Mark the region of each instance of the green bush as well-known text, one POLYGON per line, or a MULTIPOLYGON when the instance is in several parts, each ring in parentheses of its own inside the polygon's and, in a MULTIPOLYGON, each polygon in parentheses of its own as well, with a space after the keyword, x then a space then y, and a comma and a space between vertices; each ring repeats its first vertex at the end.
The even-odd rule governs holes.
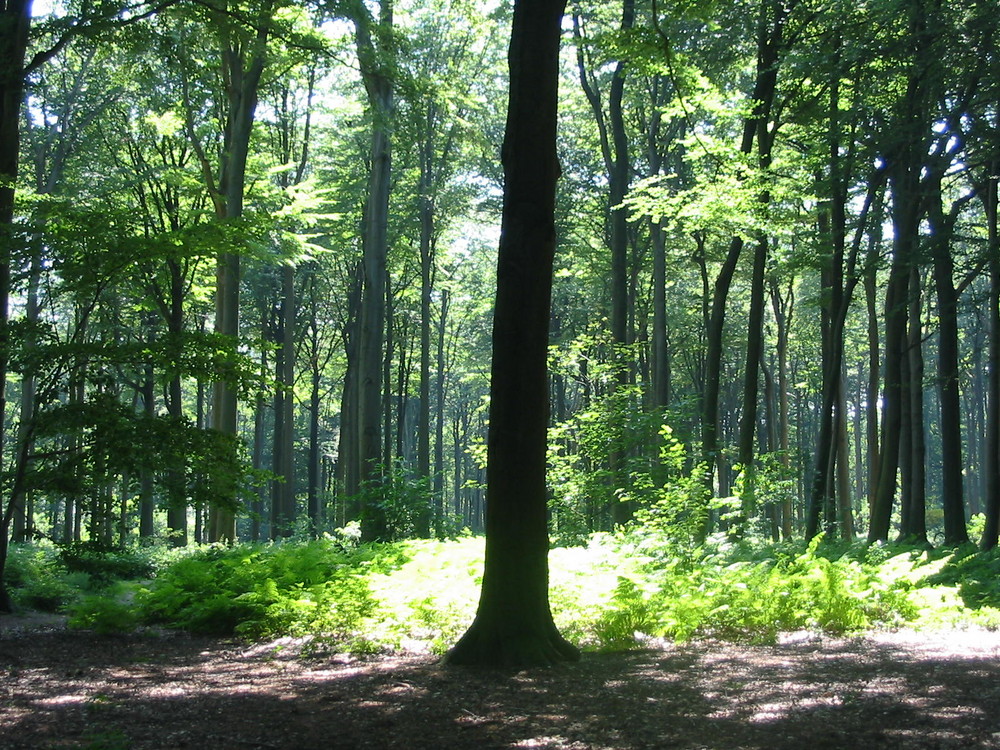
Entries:
POLYGON ((929 585, 957 586, 960 596, 966 607, 973 609, 987 607, 1000 608, 1000 547, 986 552, 979 552, 971 544, 956 551, 945 563, 937 573, 927 577, 924 582, 929 585))
POLYGON ((67 623, 71 628, 92 630, 100 634, 113 634, 129 632, 135 629, 139 622, 139 615, 133 605, 106 593, 85 595, 68 607, 69 617, 67 623))
POLYGON ((83 572, 100 581, 107 582, 119 580, 131 580, 151 577, 155 571, 155 566, 149 551, 140 549, 128 550, 107 547, 101 544, 89 541, 85 541, 62 545, 58 556, 66 570, 70 572, 83 572))
POLYGON ((239 635, 251 638, 314 634, 336 639, 348 639, 360 629, 363 618, 372 612, 374 604, 362 573, 380 565, 391 565, 394 555, 391 549, 363 547, 349 552, 328 539, 314 542, 277 545, 247 545, 231 548, 209 548, 180 560, 164 569, 150 586, 139 591, 137 601, 144 620, 200 633, 216 635, 239 635))
POLYGON ((39 544, 15 544, 10 547, 4 573, 5 582, 15 603, 23 607, 49 612, 56 612, 76 596, 78 585, 89 585, 89 576, 78 577, 69 581, 53 547, 39 544))
POLYGON ((780 632, 809 629, 835 634, 854 632, 878 625, 895 625, 917 615, 902 585, 883 584, 877 568, 861 564, 844 556, 833 560, 818 553, 818 539, 803 552, 793 556, 786 552, 761 560, 735 560, 733 551, 674 558, 653 557, 641 570, 642 581, 621 577, 610 601, 592 626, 600 648, 619 648, 635 642, 636 633, 682 641, 697 637, 764 643, 774 642, 780 632))

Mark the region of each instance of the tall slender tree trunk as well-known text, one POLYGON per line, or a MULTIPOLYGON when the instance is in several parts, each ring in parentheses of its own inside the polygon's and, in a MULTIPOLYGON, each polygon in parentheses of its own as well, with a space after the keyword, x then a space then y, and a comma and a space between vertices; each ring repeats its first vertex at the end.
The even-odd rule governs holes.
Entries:
MULTIPOLYGON (((144 466, 141 471, 139 501, 139 535, 141 543, 151 541, 154 533, 154 517, 155 503, 154 488, 154 473, 152 467, 144 466)), ((152 363, 148 363, 145 368, 141 390, 144 418, 151 420, 155 417, 155 387, 154 372, 152 363)))
POLYGON ((849 466, 848 420, 847 413, 846 378, 842 367, 840 382, 838 388, 837 415, 837 449, 836 453, 837 491, 837 516, 841 539, 853 542, 855 534, 849 466))
MULTIPOLYGON (((581 83, 592 109, 600 132, 602 152, 609 181, 608 201, 609 247, 611 263, 610 286, 610 334, 614 372, 615 392, 624 393, 631 381, 629 319, 629 243, 627 210, 622 204, 630 183, 631 164, 624 115, 625 64, 619 60, 612 76, 608 93, 608 108, 606 120, 600 94, 587 69, 582 44, 578 47, 577 62, 581 83)), ((613 488, 610 512, 613 525, 626 524, 631 518, 633 510, 628 501, 619 501, 617 491, 626 488, 629 480, 626 466, 627 458, 622 447, 611 449, 608 459, 613 488)), ((635 0, 622 0, 622 8, 620 30, 625 34, 635 25, 635 0)), ((611 443, 621 446, 624 427, 623 404, 618 404, 610 427, 616 434, 611 443)), ((574 31, 580 40, 580 18, 574 14, 574 31)))
MULTIPOLYGON (((773 284, 770 291, 773 317, 775 321, 777 348, 777 448, 780 452, 780 460, 783 466, 789 468, 791 459, 789 437, 789 407, 788 396, 789 390, 788 351, 789 321, 791 317, 794 301, 794 291, 790 284, 787 297, 783 298, 777 284, 773 284)), ((793 510, 791 493, 786 493, 780 508, 780 516, 781 538, 790 539, 793 532, 793 510)))
POLYGON ((310 524, 310 532, 313 537, 318 537, 323 528, 324 512, 321 496, 323 492, 320 441, 321 410, 322 404, 322 367, 320 355, 320 328, 317 293, 314 276, 309 291, 310 314, 309 321, 310 356, 309 361, 310 385, 309 408, 309 441, 307 465, 307 511, 310 524))
POLYGON ((359 496, 361 488, 358 455, 360 443, 358 419, 359 415, 358 400, 358 367, 360 328, 359 314, 364 282, 363 263, 359 262, 354 269, 348 300, 346 321, 343 332, 346 367, 344 378, 341 405, 337 471, 337 479, 345 499, 345 515, 348 520, 357 520, 360 511, 359 496))
MULTIPOLYGON (((30 453, 34 426, 36 406, 36 380, 34 372, 28 371, 22 374, 17 440, 18 451, 26 460, 30 453)), ((33 247, 28 274, 28 284, 25 302, 25 321, 28 327, 28 337, 27 346, 31 345, 34 338, 32 328, 38 321, 40 309, 39 300, 39 287, 41 272, 41 263, 40 250, 33 247)), ((16 493, 12 493, 12 502, 15 507, 13 537, 14 541, 28 541, 34 537, 33 516, 30 507, 30 498, 22 483, 22 489, 16 493)), ((15 471, 24 470, 16 466, 15 471)))
POLYGON ((998 223, 998 180, 995 176, 1000 168, 1000 163, 994 162, 989 170, 987 188, 984 196, 988 226, 988 266, 989 280, 988 311, 989 329, 986 432, 984 443, 985 504, 985 526, 979 546, 984 550, 991 550, 997 546, 1000 535, 1000 229, 998 223))
POLYGON ((756 426, 757 422, 760 373, 760 364, 763 354, 763 323, 765 304, 765 275, 768 252, 768 240, 761 236, 756 242, 751 282, 750 310, 747 326, 747 341, 741 411, 739 423, 738 446, 738 460, 744 473, 744 491, 741 501, 741 527, 752 518, 756 510, 754 466, 756 426))
MULTIPOLYGON (((177 455, 166 469, 167 509, 167 533, 169 542, 172 546, 183 547, 188 543, 188 520, 187 473, 184 458, 177 455)), ((170 292, 167 322, 167 335, 179 356, 182 347, 185 324, 184 308, 185 294, 183 271, 180 263, 171 259, 167 264, 170 277, 170 292)), ((182 380, 178 373, 170 378, 167 388, 167 408, 169 416, 178 424, 184 419, 182 380)))
MULTIPOLYGON (((728 296, 744 242, 741 237, 733 237, 725 259, 714 284, 710 316, 706 332, 705 381, 703 396, 702 433, 702 469, 707 492, 711 495, 720 451, 719 398, 722 373, 722 354, 728 296)), ((751 100, 755 105, 750 115, 744 120, 739 152, 748 155, 752 153, 755 141, 760 148, 760 163, 765 170, 770 162, 770 147, 774 134, 769 128, 770 116, 777 87, 778 73, 785 21, 796 4, 795 0, 782 4, 769 0, 761 0, 758 21, 758 40, 756 77, 751 100)))
MULTIPOLYGON (((443 519, 444 493, 444 465, 445 393, 447 369, 446 344, 447 323, 450 307, 450 295, 448 289, 443 289, 441 293, 440 311, 437 329, 436 354, 435 403, 435 436, 433 486, 436 519, 439 524, 443 519)), ((461 473, 456 465, 456 476, 461 473)))
MULTIPOLYGON (((384 348, 385 344, 389 197, 391 172, 391 150, 390 121, 394 103, 393 88, 387 61, 378 59, 382 50, 376 48, 373 38, 372 20, 365 8, 361 8, 356 23, 356 39, 362 74, 373 119, 368 190, 365 211, 363 251, 364 284, 360 320, 357 381, 358 393, 358 471, 361 485, 371 493, 383 477, 382 429, 384 348)), ((384 539, 388 533, 384 512, 379 503, 368 502, 362 512, 362 535, 365 540, 384 539)), ((391 0, 381 0, 379 23, 380 30, 387 33, 393 22, 391 0)))
POLYGON ((887 540, 897 485, 897 473, 899 469, 903 406, 903 362, 907 355, 907 313, 910 265, 916 239, 917 217, 914 186, 906 183, 909 174, 891 179, 893 191, 893 206, 894 252, 885 294, 885 366, 878 480, 871 512, 868 538, 871 542, 887 540))
POLYGON ((271 506, 271 538, 288 537, 293 533, 295 520, 295 482, 293 449, 294 443, 294 405, 295 355, 295 316, 296 306, 295 283, 295 268, 285 264, 280 271, 280 303, 278 307, 277 336, 278 349, 275 364, 276 386, 274 398, 274 427, 273 434, 272 467, 276 478, 272 481, 271 506))
MULTIPOLYGON (((417 476, 430 482, 431 473, 430 433, 431 401, 431 342, 432 322, 431 318, 435 249, 434 224, 434 204, 432 192, 434 152, 432 118, 429 107, 424 141, 420 150, 419 203, 420 235, 420 275, 421 279, 419 353, 419 384, 416 452, 417 476)), ((421 509, 416 526, 417 535, 430 536, 432 523, 439 522, 440 515, 433 506, 441 504, 439 499, 432 499, 432 505, 421 509)))
MULTIPOLYGON (((242 217, 249 143, 255 117, 260 81, 266 62, 266 49, 270 32, 272 3, 266 1, 259 14, 252 42, 246 49, 225 30, 222 56, 228 108, 216 207, 221 219, 231 221, 242 217)), ((239 320, 241 257, 238 250, 227 250, 220 255, 216 269, 215 332, 236 341, 239 335, 239 320)), ((233 480, 225 480, 217 489, 221 501, 209 509, 209 541, 232 543, 236 541, 236 512, 238 501, 238 488, 233 480)), ((236 461, 235 444, 238 434, 238 408, 237 385, 220 379, 213 384, 212 407, 212 428, 233 440, 231 460, 236 461)), ((227 18, 219 20, 225 29, 232 21, 227 18)))
POLYGON ((922 295, 919 269, 915 265, 910 268, 910 281, 906 365, 906 379, 903 385, 907 392, 906 405, 908 409, 909 459, 908 502, 904 513, 905 523, 901 524, 900 537, 912 543, 927 544, 926 525, 926 446, 923 419, 923 381, 924 365, 922 351, 921 301, 922 295))
POLYGON ((867 317, 867 342, 868 362, 865 401, 866 447, 868 471, 867 504, 869 519, 874 508, 880 470, 879 429, 879 407, 881 367, 881 352, 876 293, 876 268, 872 265, 865 270, 863 279, 864 283, 867 317))
POLYGON ((953 224, 943 213, 939 181, 929 208, 928 218, 932 233, 931 248, 934 263, 933 272, 937 302, 939 336, 938 341, 937 376, 939 397, 942 462, 942 499, 945 545, 956 546, 969 541, 965 518, 962 439, 961 398, 959 388, 960 369, 959 357, 958 300, 953 278, 954 270, 950 246, 953 224))

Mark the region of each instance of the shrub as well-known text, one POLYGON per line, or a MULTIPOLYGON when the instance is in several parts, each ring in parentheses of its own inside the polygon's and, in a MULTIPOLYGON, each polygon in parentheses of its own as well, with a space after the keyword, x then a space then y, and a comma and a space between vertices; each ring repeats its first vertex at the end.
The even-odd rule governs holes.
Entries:
POLYGON ((133 631, 139 623, 139 614, 130 603, 125 602, 107 593, 85 595, 68 607, 68 626, 72 628, 92 630, 100 634, 115 634, 133 631))
POLYGON ((139 591, 137 601, 144 620, 201 633, 216 635, 239 635, 251 638, 314 634, 336 639, 347 639, 360 629, 362 621, 375 607, 366 583, 361 573, 379 565, 392 565, 393 551, 386 547, 382 556, 368 546, 347 552, 333 541, 322 541, 276 545, 247 545, 231 548, 209 548, 180 560, 166 568, 150 586, 139 591))
POLYGON ((765 643, 774 642, 779 633, 801 629, 812 629, 835 634, 854 632, 877 625, 897 624, 917 615, 902 585, 883 584, 876 567, 867 567, 846 557, 830 559, 818 553, 818 539, 803 552, 793 556, 786 553, 762 560, 733 560, 734 551, 687 557, 654 557, 641 569, 642 581, 621 577, 611 599, 592 626, 601 648, 620 648, 635 642, 635 633, 682 641, 697 637, 765 643))
MULTIPOLYGON (((67 580, 62 567, 53 548, 47 545, 35 544, 17 544, 11 546, 5 568, 4 578, 13 599, 18 605, 47 612, 54 612, 60 609, 77 594, 71 581, 67 580)), ((89 577, 84 576, 82 580, 77 577, 76 584, 89 583, 89 577)))
POLYGON ((154 573, 155 567, 148 550, 121 550, 90 541, 85 541, 62 545, 58 556, 67 571, 86 573, 95 579, 105 582, 146 578, 154 573))

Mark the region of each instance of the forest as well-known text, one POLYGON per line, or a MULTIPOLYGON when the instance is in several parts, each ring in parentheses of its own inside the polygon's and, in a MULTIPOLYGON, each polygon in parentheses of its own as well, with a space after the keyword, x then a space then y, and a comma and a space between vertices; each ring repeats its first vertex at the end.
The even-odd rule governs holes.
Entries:
MULTIPOLYGON (((23 544, 73 556, 124 554, 143 547, 344 539, 382 543, 483 533, 497 252, 504 181, 500 158, 508 98, 509 5, 445 0, 91 3, 9 1, 4 5, 0 173, 3 488, 0 566, 23 544)), ((574 2, 562 14, 558 84, 556 239, 547 344, 546 524, 554 546, 586 545, 596 534, 645 529, 691 549, 720 538, 734 544, 901 542, 918 548, 996 547, 1000 525, 1000 253, 997 219, 1000 58, 993 3, 928 0, 716 0, 712 2, 574 2)))
MULTIPOLYGON (((998 696, 992 687, 1000 614, 1000 28, 994 0, 490 0, 0 0, 0 442, 0 612, 15 634, 0 659, 14 686, 0 720, 14 747, 54 747, 53 721, 81 747, 185 747, 192 740, 156 724, 162 679, 204 696, 190 721, 206 725, 213 686, 234 678, 295 694, 302 715, 325 714, 324 700, 351 701, 340 746, 784 747, 757 724, 784 720, 788 745, 895 747, 920 735, 932 747, 993 747, 998 696), (464 702, 508 685, 502 679, 427 665, 521 668, 578 661, 581 650, 608 656, 533 680, 562 714, 532 719, 533 739, 520 739, 516 689, 473 711, 464 702), (655 701, 668 719, 638 724, 626 739, 581 710, 601 684, 633 715, 655 701), (324 658, 342 666, 360 692, 348 699, 276 683, 324 658), (981 639, 960 649, 876 639, 943 628, 981 639), (370 733, 389 693, 400 701, 402 735, 370 733), (137 714, 114 673, 154 686, 137 714), (852 739, 819 737, 834 708, 849 717, 852 739), (649 675, 677 672, 688 704, 649 675), (65 690, 86 696, 81 713, 62 707, 65 690), (216 677, 163 675, 196 663, 216 677), (727 655, 764 675, 746 683, 727 655), (476 729, 454 745, 447 722, 476 729), (714 726, 706 746, 689 720, 714 726), (43 622, 19 632, 22 612, 43 622)), ((282 701, 223 705, 234 747, 320 746, 330 728, 307 721, 276 745, 265 724, 282 701)))

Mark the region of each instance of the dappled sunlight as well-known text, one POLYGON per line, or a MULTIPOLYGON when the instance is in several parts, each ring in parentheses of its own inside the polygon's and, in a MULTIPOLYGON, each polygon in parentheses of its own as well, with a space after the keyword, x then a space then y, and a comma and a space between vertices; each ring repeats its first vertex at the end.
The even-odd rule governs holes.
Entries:
POLYGON ((292 655, 281 643, 268 648, 177 637, 128 636, 122 644, 85 634, 44 634, 23 651, 24 662, 9 672, 8 702, 0 703, 0 747, 51 746, 51 727, 58 725, 66 738, 83 738, 98 726, 123 733, 135 750, 175 747, 393 747, 618 749, 692 746, 688 740, 698 736, 704 747, 762 749, 864 745, 871 748, 920 747, 991 748, 1000 740, 1000 664, 994 657, 1000 641, 997 633, 981 633, 965 654, 943 634, 897 633, 865 638, 796 637, 770 647, 701 642, 614 654, 589 654, 579 664, 550 669, 500 670, 443 668, 433 657, 406 655, 368 657, 292 655), (38 661, 61 653, 58 666, 38 661))

